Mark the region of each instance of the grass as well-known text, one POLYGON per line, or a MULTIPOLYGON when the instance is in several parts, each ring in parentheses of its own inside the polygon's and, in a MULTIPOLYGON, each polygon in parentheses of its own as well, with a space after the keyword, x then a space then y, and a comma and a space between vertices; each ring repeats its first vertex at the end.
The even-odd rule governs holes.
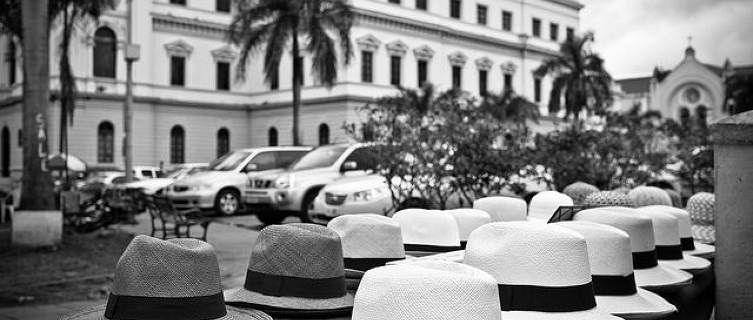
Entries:
POLYGON ((10 246, 10 233, 9 226, 0 226, 0 307, 56 303, 69 301, 94 300, 106 299, 116 263, 133 236, 124 232, 110 230, 88 234, 65 233, 62 243, 58 247, 30 249, 10 246))

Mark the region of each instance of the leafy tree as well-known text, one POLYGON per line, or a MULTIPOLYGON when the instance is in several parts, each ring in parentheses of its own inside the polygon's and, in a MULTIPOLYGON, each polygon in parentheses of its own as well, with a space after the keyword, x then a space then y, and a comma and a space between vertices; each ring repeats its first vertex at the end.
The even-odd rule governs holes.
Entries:
POLYGON ((344 59, 344 64, 348 65, 353 54, 350 32, 355 18, 354 9, 344 0, 240 0, 237 5, 238 9, 230 27, 229 40, 242 48, 237 67, 236 79, 244 80, 249 57, 263 50, 265 79, 268 84, 275 78, 283 53, 290 52, 293 66, 293 145, 301 145, 300 118, 301 90, 303 74, 301 51, 305 51, 313 57, 312 71, 322 83, 329 87, 333 86, 337 78, 338 58, 335 39, 330 34, 335 33, 339 39, 339 46, 344 59))
POLYGON ((753 110, 753 75, 735 74, 725 80, 725 100, 727 103, 724 110, 733 115, 747 111, 753 110))
POLYGON ((587 45, 594 40, 593 33, 587 33, 582 37, 574 37, 564 42, 560 48, 560 56, 545 60, 541 66, 535 71, 537 75, 542 76, 549 74, 554 76, 548 108, 550 113, 555 114, 560 111, 563 97, 564 95, 565 118, 572 114, 576 120, 582 110, 602 115, 612 102, 611 88, 612 79, 610 75, 604 68, 603 59, 597 54, 592 52, 587 45))

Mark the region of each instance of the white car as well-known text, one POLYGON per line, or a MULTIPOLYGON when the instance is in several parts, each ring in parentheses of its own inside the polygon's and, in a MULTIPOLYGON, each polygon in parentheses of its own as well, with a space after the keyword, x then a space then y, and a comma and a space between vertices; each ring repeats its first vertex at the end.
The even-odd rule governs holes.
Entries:
POLYGON ((145 195, 153 195, 176 181, 184 178, 191 174, 205 170, 209 164, 206 163, 189 163, 185 164, 174 165, 169 171, 168 169, 166 176, 161 178, 146 179, 125 184, 122 186, 126 188, 141 189, 145 195))
POLYGON ((310 215, 317 220, 329 220, 340 215, 347 214, 359 214, 370 213, 387 215, 394 212, 392 196, 389 186, 385 178, 379 175, 372 174, 372 175, 344 178, 328 184, 320 190, 310 209, 310 215))

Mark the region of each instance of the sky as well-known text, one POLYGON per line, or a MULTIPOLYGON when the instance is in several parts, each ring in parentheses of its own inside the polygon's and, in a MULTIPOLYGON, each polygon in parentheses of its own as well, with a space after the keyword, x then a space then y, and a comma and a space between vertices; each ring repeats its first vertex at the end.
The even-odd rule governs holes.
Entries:
POLYGON ((697 59, 704 63, 721 66, 728 57, 733 65, 753 65, 753 0, 578 0, 585 6, 581 13, 581 31, 593 30, 595 34, 595 41, 591 49, 605 59, 607 69, 615 79, 651 75, 655 65, 667 69, 672 69, 681 62, 689 42, 687 37, 692 37, 692 45, 696 52, 697 59))

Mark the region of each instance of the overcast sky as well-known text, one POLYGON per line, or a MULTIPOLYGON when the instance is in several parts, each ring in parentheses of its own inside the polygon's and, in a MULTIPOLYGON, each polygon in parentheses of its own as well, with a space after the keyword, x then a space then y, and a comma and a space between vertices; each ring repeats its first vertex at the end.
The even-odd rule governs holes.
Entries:
POLYGON ((734 65, 753 65, 753 0, 579 0, 585 6, 581 13, 581 31, 594 30, 596 41, 592 48, 606 60, 606 67, 615 79, 630 77, 650 75, 655 65, 670 70, 682 61, 685 49, 688 45, 688 36, 692 36, 692 43, 696 51, 696 57, 702 62, 721 66, 728 56, 734 65))

